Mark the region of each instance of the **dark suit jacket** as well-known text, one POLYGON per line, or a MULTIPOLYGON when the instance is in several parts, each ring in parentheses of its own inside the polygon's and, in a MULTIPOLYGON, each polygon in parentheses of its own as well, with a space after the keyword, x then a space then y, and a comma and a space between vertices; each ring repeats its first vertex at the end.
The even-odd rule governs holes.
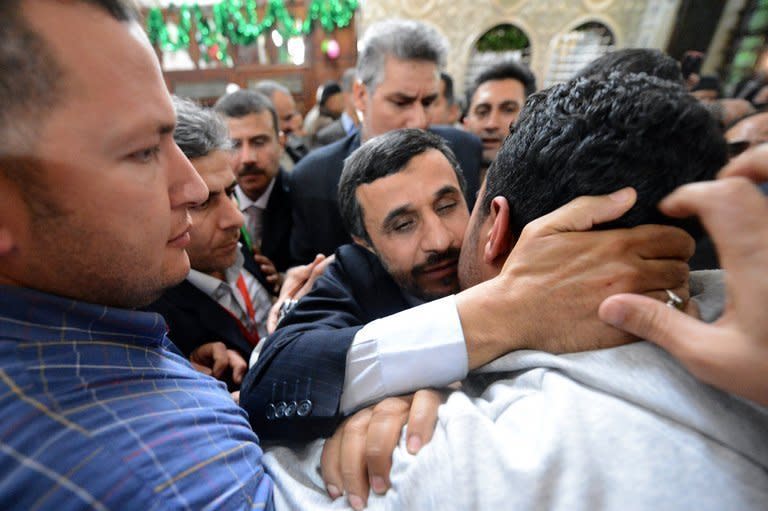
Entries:
POLYGON ((373 254, 357 245, 344 245, 337 250, 335 260, 316 283, 312 291, 301 300, 295 308, 283 321, 277 331, 266 339, 257 363, 250 369, 241 387, 240 404, 248 412, 251 425, 263 440, 304 441, 331 434, 343 418, 338 411, 345 377, 347 352, 356 334, 366 323, 408 309, 409 305, 398 286, 373 254), (308 415, 302 417, 295 413, 288 417, 273 417, 269 409, 281 401, 288 403, 306 401, 312 404, 308 415))
MULTIPOLYGON (((303 264, 311 261, 317 253, 332 254, 339 246, 351 242, 351 238, 343 227, 337 204, 337 189, 345 158, 360 146, 360 134, 356 133, 334 143, 311 152, 293 170, 291 176, 291 192, 293 203, 293 229, 291 234, 290 251, 295 261, 303 264)), ((429 130, 447 139, 463 170, 467 185, 465 194, 469 208, 473 206, 479 186, 482 145, 480 139, 473 135, 451 127, 433 127, 429 130)))
MULTIPOLYGON (((229 348, 238 351, 247 361, 253 348, 240 329, 238 322, 222 307, 214 300, 184 279, 182 283, 165 291, 159 299, 145 308, 145 310, 161 314, 168 325, 168 335, 170 339, 187 358, 200 345, 210 342, 221 341, 229 348)), ((253 256, 248 250, 243 267, 257 278, 266 289, 271 289, 260 269, 253 260, 253 256)))
POLYGON ((347 137, 348 135, 344 128, 343 122, 339 118, 317 132, 314 137, 314 148, 324 146, 347 137))
POLYGON ((292 207, 288 174, 281 169, 275 178, 275 183, 264 213, 263 220, 261 252, 273 262, 278 270, 282 272, 289 268, 293 262, 290 255, 290 237, 293 223, 292 216, 292 207))

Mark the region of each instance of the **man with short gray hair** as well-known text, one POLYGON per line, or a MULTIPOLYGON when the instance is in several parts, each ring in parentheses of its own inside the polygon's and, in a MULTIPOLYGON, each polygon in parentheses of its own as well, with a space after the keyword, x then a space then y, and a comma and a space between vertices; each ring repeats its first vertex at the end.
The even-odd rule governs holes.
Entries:
POLYGON ((187 250, 192 270, 180 284, 166 290, 161 297, 145 309, 162 314, 169 326, 168 336, 196 367, 228 383, 232 389, 238 388, 246 367, 245 363, 254 349, 260 348, 260 339, 266 336, 266 317, 272 302, 269 291, 272 287, 251 254, 243 251, 238 241, 244 219, 234 198, 236 183, 229 133, 223 120, 213 111, 199 106, 188 100, 174 97, 172 102, 178 119, 173 138, 208 187, 208 197, 202 204, 192 207, 190 213, 193 223, 190 233, 190 244, 187 250))
MULTIPOLYGON (((292 176, 292 194, 294 201, 294 226, 291 238, 291 253, 296 262, 310 262, 318 253, 331 254, 341 245, 351 241, 338 213, 336 191, 345 158, 366 141, 378 135, 400 128, 427 129, 431 122, 433 106, 439 92, 439 71, 445 64, 447 45, 446 39, 433 28, 421 22, 410 20, 387 20, 370 26, 361 41, 353 93, 356 108, 362 115, 359 132, 312 152, 295 167, 292 176)), ((447 140, 458 159, 467 181, 466 198, 470 208, 479 186, 478 176, 482 148, 477 137, 449 127, 433 127, 429 129, 447 140)))

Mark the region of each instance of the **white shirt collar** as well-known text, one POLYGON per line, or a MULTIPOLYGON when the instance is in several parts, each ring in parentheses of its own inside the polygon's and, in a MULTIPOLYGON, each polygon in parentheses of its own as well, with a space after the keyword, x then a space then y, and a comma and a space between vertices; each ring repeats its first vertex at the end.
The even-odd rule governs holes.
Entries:
POLYGON ((236 185, 235 192, 238 204, 241 211, 245 211, 249 206, 255 206, 260 209, 264 210, 267 208, 268 202, 275 184, 276 178, 273 178, 267 188, 258 199, 254 201, 247 197, 240 187, 236 185))
MULTIPOLYGON (((205 273, 191 269, 187 277, 187 279, 190 283, 208 296, 215 299, 215 294, 224 281, 205 273)), ((244 257, 238 245, 237 257, 235 263, 225 270, 224 274, 225 278, 225 282, 231 286, 235 286, 243 268, 244 262, 244 257)))

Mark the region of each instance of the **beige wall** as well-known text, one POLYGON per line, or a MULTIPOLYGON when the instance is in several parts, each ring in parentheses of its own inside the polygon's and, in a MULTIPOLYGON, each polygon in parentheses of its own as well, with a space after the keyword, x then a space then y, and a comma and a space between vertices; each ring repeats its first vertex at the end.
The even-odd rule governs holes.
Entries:
POLYGON ((545 83, 545 74, 552 55, 552 38, 588 21, 598 21, 608 26, 614 32, 618 47, 666 47, 680 0, 365 0, 362 5, 358 29, 360 36, 369 24, 383 19, 395 17, 419 19, 434 26, 447 37, 451 45, 447 71, 454 77, 459 89, 463 87, 463 77, 475 43, 490 28, 503 23, 512 23, 525 31, 531 42, 531 66, 539 84, 545 83))

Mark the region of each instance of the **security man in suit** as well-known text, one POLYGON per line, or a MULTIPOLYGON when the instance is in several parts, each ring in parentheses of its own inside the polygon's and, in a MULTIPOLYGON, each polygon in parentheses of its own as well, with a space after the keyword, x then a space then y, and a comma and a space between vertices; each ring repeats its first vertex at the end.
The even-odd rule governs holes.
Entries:
POLYGON ((226 126, 216 113, 202 108, 187 100, 173 98, 178 121, 173 138, 200 175, 208 188, 208 197, 204 202, 191 208, 193 226, 190 231, 190 243, 187 250, 192 268, 186 280, 166 292, 146 310, 161 313, 168 324, 170 340, 200 369, 207 366, 209 372, 237 388, 246 367, 245 361, 266 335, 266 318, 272 302, 270 291, 273 285, 268 280, 251 253, 242 250, 239 240, 244 219, 234 198, 236 184, 229 136, 226 126), (227 350, 213 349, 214 343, 222 343, 227 350))
POLYGON ((213 108, 224 117, 237 153, 236 174, 237 178, 236 197, 245 218, 245 224, 242 230, 244 244, 257 254, 256 258, 270 278, 272 284, 279 284, 272 267, 283 273, 291 264, 289 249, 289 238, 292 224, 291 205, 287 175, 280 166, 280 160, 285 144, 285 134, 280 130, 276 110, 269 98, 259 92, 248 90, 238 90, 219 99, 213 108))

